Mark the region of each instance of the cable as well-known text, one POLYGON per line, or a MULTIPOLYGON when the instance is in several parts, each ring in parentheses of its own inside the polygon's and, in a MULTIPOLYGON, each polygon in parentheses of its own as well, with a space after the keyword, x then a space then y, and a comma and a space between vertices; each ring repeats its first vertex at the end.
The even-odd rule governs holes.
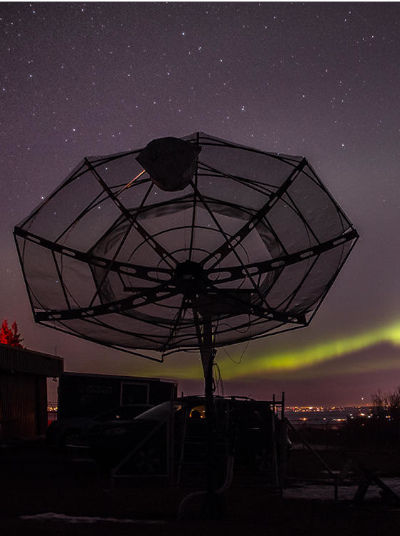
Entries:
POLYGON ((216 371, 217 372, 215 381, 216 383, 216 389, 215 389, 220 396, 224 396, 224 389, 222 377, 219 365, 215 362, 214 362, 213 366, 215 367, 216 371), (218 393, 218 391, 220 387, 220 391, 218 393))
POLYGON ((222 349, 230 360, 234 363, 238 365, 241 364, 243 357, 245 353, 246 352, 250 342, 250 340, 249 339, 246 343, 245 347, 238 361, 232 358, 228 351, 224 348, 222 348, 222 349))

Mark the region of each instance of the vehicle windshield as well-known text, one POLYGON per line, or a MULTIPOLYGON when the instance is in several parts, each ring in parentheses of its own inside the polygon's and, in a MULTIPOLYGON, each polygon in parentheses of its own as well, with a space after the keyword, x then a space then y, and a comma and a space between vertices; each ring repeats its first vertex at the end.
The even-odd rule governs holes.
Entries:
MULTIPOLYGON (((171 406, 171 401, 166 401, 144 412, 137 416, 134 420, 151 420, 160 421, 167 418, 169 414, 171 406)), ((176 412, 182 409, 182 404, 176 402, 172 402, 173 410, 176 412)))

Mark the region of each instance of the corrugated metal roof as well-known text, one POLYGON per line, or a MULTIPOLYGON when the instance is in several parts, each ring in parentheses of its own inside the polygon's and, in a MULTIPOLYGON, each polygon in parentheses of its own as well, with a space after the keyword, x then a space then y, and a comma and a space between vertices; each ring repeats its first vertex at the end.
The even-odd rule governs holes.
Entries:
POLYGON ((50 377, 57 377, 61 375, 63 371, 63 359, 59 357, 37 352, 31 350, 18 348, 7 345, 0 344, 0 371, 17 372, 28 374, 38 375, 50 377))

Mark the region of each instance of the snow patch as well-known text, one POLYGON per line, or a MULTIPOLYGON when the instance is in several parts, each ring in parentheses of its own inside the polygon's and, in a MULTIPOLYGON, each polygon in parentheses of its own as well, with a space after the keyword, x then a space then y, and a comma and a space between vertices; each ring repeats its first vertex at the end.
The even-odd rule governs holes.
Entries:
POLYGON ((159 520, 130 519, 106 517, 86 516, 73 516, 57 513, 50 512, 46 513, 37 514, 29 515, 24 515, 20 516, 20 519, 27 520, 56 520, 63 521, 67 523, 88 523, 88 524, 100 522, 121 523, 146 524, 160 524, 165 523, 165 521, 159 520))
MULTIPOLYGON (((305 483, 298 487, 288 488, 283 491, 284 498, 296 499, 323 500, 334 500, 334 488, 333 484, 307 484, 305 483)), ((350 500, 354 499, 355 494, 358 488, 358 485, 338 485, 338 500, 350 500)), ((400 478, 382 478, 381 480, 396 494, 400 496, 400 478)), ((381 497, 382 489, 372 483, 368 488, 365 496, 365 500, 375 499, 381 497)))

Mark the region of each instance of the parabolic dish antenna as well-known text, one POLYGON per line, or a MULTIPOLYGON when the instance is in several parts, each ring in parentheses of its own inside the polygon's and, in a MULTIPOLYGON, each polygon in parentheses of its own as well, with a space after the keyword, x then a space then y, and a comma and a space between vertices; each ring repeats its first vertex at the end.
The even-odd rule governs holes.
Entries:
POLYGON ((212 365, 216 348, 308 325, 338 274, 358 237, 357 232, 304 157, 264 152, 198 132, 181 139, 169 138, 154 140, 145 148, 117 154, 84 158, 63 183, 14 230, 25 281, 35 320, 40 323, 89 340, 151 359, 162 360, 171 352, 200 347, 205 377, 208 412, 212 416, 212 365))

